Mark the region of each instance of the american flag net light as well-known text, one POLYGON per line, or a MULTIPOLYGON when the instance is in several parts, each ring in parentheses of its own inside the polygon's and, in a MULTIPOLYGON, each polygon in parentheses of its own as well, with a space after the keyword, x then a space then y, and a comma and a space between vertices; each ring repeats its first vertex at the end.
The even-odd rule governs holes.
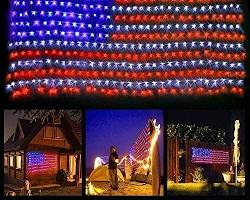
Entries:
POLYGON ((48 173, 48 171, 53 170, 55 171, 57 169, 57 165, 58 161, 57 154, 52 153, 48 153, 33 151, 35 152, 27 152, 27 173, 31 175, 31 174, 35 174, 36 175, 41 174, 48 173))
POLYGON ((192 163, 205 164, 224 164, 229 165, 229 151, 212 149, 196 147, 192 147, 191 150, 192 154, 191 155, 191 161, 192 163))
POLYGON ((242 29, 243 15, 239 0, 71 0, 11 0, 10 14, 9 53, 10 66, 6 79, 6 89, 13 98, 40 95, 58 96, 60 94, 69 94, 78 95, 83 93, 88 94, 143 96, 185 95, 213 95, 231 93, 241 96, 244 92, 244 62, 246 58, 246 53, 244 47, 245 36, 242 29))
POLYGON ((133 172, 140 166, 140 163, 137 162, 137 160, 144 161, 144 160, 147 161, 147 159, 150 155, 151 139, 150 131, 150 127, 149 122, 150 124, 150 119, 149 119, 144 128, 139 132, 138 136, 133 144, 130 148, 129 153, 129 155, 131 155, 128 160, 128 164, 129 164, 133 172))

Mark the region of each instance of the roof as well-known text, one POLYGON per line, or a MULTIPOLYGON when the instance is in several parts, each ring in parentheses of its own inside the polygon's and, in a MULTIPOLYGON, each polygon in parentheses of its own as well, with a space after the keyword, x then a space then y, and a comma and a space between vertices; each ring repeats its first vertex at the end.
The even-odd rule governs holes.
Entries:
POLYGON ((80 122, 77 122, 70 119, 68 115, 66 115, 61 119, 62 129, 63 127, 66 131, 66 133, 70 133, 71 134, 66 134, 65 136, 67 140, 73 142, 71 143, 76 144, 75 148, 81 148, 82 142, 82 126, 80 122), (71 136, 73 135, 74 137, 71 136))
POLYGON ((38 120, 37 123, 31 123, 31 121, 29 120, 23 119, 19 119, 20 124, 24 134, 24 137, 26 137, 30 134, 32 127, 36 124, 37 127, 39 123, 38 124, 38 120))
MULTIPOLYGON (((19 150, 24 149, 42 128, 47 125, 47 123, 43 123, 39 120, 31 122, 31 120, 23 119, 18 119, 18 121, 20 125, 24 135, 24 138, 20 139, 17 140, 13 142, 13 138, 16 134, 14 132, 9 139, 8 139, 4 145, 4 152, 8 151, 19 150)), ((72 120, 67 116, 69 115, 66 115, 62 117, 60 127, 64 130, 63 133, 65 137, 69 142, 69 143, 73 144, 74 148, 79 149, 81 149, 82 141, 82 132, 81 123, 78 123, 72 120), (73 135, 74 137, 71 136, 73 135)))
POLYGON ((41 122, 40 120, 35 121, 31 122, 31 120, 23 119, 18 119, 18 123, 19 122, 24 135, 24 138, 13 141, 13 136, 14 138, 15 134, 14 132, 9 139, 8 139, 4 145, 4 151, 17 150, 24 148, 25 145, 30 142, 33 138, 39 131, 44 126, 41 122))
POLYGON ((72 132, 76 137, 81 145, 82 143, 82 126, 81 122, 71 120, 68 116, 69 115, 66 115, 66 119, 69 121, 70 125, 72 128, 72 132))

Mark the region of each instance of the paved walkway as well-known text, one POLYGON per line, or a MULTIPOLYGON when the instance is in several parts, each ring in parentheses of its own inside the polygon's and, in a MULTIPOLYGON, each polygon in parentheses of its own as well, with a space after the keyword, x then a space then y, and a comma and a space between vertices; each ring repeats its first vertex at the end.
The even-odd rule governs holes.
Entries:
MULTIPOLYGON (((82 196, 82 187, 81 185, 77 186, 66 186, 62 187, 57 185, 58 184, 51 184, 49 185, 35 186, 31 188, 32 196, 82 196)), ((4 191, 5 193, 11 190, 16 192, 17 196, 19 196, 20 190, 22 188, 18 187, 14 187, 9 185, 5 186, 4 191), (7 188, 8 187, 10 188, 7 188)))
MULTIPOLYGON (((51 188, 60 187, 60 185, 58 184, 49 184, 45 185, 41 185, 33 186, 32 185, 31 190, 47 189, 51 188)), ((20 191, 22 187, 12 184, 4 184, 4 188, 15 191, 20 191)))

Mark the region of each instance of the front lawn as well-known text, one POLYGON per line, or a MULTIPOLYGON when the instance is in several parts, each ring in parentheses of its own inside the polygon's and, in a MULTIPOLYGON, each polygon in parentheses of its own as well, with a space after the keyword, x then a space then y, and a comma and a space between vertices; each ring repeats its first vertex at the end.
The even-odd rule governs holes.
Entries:
POLYGON ((185 195, 200 196, 215 195, 224 196, 222 195, 228 196, 232 196, 245 195, 245 184, 239 184, 215 183, 168 183, 167 186, 167 195, 185 195))

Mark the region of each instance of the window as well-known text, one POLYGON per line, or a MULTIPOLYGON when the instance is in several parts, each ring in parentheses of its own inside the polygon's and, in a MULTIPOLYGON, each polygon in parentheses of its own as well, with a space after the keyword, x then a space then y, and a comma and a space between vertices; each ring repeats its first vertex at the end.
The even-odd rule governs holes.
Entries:
POLYGON ((9 159, 9 165, 10 167, 14 167, 14 156, 10 156, 9 159))
POLYGON ((44 127, 43 132, 44 138, 47 139, 64 139, 62 132, 58 127, 48 126, 46 127, 44 127))
POLYGON ((4 166, 8 166, 8 157, 6 156, 4 156, 4 166))
POLYGON ((21 169, 22 159, 22 157, 20 156, 16 156, 16 169, 21 169))
POLYGON ((59 128, 55 127, 55 138, 58 139, 64 139, 63 136, 63 135, 59 128))
POLYGON ((44 129, 44 138, 47 139, 53 139, 53 127, 44 127, 43 131, 44 129))

